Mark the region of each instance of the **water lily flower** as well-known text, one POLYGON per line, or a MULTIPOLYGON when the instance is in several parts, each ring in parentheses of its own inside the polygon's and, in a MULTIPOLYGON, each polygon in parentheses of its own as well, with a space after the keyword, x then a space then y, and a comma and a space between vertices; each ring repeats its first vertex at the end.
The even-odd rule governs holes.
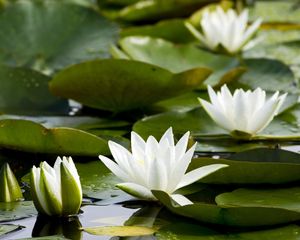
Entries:
POLYGON ((194 26, 189 23, 185 23, 187 27, 195 37, 201 41, 205 46, 212 50, 216 50, 223 49, 229 53, 234 54, 242 50, 246 50, 252 47, 257 43, 257 39, 255 40, 249 41, 258 29, 263 19, 258 19, 249 26, 247 25, 248 19, 248 10, 244 9, 239 15, 235 10, 231 9, 224 11, 221 7, 217 7, 215 11, 209 11, 208 9, 204 11, 200 24, 202 29, 202 33, 199 32, 194 26))
POLYGON ((58 156, 53 168, 46 162, 42 162, 39 168, 33 167, 31 173, 31 191, 34 204, 40 214, 52 216, 67 216, 77 214, 82 202, 82 189, 78 173, 74 163, 71 157, 62 159, 58 156))
POLYGON ((18 201, 23 199, 23 195, 20 187, 17 180, 8 163, 4 163, 1 168, 0 173, 0 202, 11 202, 18 201))
POLYGON ((221 127, 229 132, 235 137, 250 138, 257 133, 263 130, 272 120, 277 114, 285 99, 287 94, 286 93, 280 96, 278 91, 270 98, 266 100, 266 92, 259 88, 258 88, 253 91, 245 91, 241 89, 235 90, 233 96, 226 85, 222 86, 221 91, 216 93, 211 86, 208 86, 208 91, 211 103, 199 98, 200 103, 213 120, 221 127))
POLYGON ((130 194, 141 199, 156 200, 151 190, 161 190, 179 199, 178 194, 173 194, 177 190, 190 184, 218 170, 227 166, 223 164, 214 164, 198 168, 187 173, 185 173, 192 159, 196 144, 186 151, 189 137, 189 132, 185 133, 175 146, 172 128, 169 128, 162 137, 159 142, 151 135, 146 142, 135 132, 131 132, 131 146, 132 152, 130 152, 122 146, 109 140, 109 147, 115 162, 104 156, 98 156, 102 161, 114 174, 124 181, 124 183, 117 184, 117 187, 130 194))

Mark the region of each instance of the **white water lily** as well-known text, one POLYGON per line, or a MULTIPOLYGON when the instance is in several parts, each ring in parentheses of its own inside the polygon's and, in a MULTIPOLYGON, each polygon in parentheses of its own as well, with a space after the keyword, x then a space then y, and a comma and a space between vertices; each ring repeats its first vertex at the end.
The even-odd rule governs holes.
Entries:
POLYGON ((226 50, 229 54, 234 54, 242 50, 246 50, 252 47, 257 43, 257 39, 255 40, 249 41, 258 29, 263 19, 258 19, 249 26, 248 25, 248 10, 244 9, 239 15, 235 10, 231 9, 224 11, 221 7, 217 7, 215 11, 209 11, 208 9, 204 11, 200 24, 202 29, 202 33, 199 32, 194 26, 187 22, 186 25, 193 35, 203 43, 207 47, 212 50, 216 50, 220 47, 226 50))
POLYGON ((4 163, 1 168, 0 173, 0 202, 11 202, 18 201, 23 199, 23 195, 21 189, 15 176, 8 163, 4 163))
POLYGON ((263 130, 272 120, 277 114, 285 99, 287 94, 286 93, 280 96, 278 90, 273 96, 266 100, 266 92, 259 88, 258 88, 253 91, 245 91, 241 89, 235 90, 233 96, 225 84, 221 89, 221 91, 216 93, 211 86, 208 86, 208 91, 211 103, 199 98, 200 103, 213 120, 222 128, 230 132, 234 136, 239 137, 250 137, 263 130))
POLYGON ((79 176, 74 163, 71 157, 62 159, 58 156, 53 168, 46 162, 42 162, 39 168, 33 167, 31 173, 31 191, 34 204, 39 213, 51 216, 67 216, 77 214, 82 202, 82 190, 79 176))
MULTIPOLYGON (((177 190, 195 182, 200 179, 218 170, 227 166, 223 164, 214 164, 198 168, 187 173, 185 173, 192 159, 196 144, 186 151, 188 143, 189 132, 185 133, 175 146, 172 128, 169 128, 162 137, 159 142, 151 135, 146 142, 137 134, 134 132, 131 133, 131 146, 132 152, 130 152, 122 146, 109 140, 109 147, 114 158, 115 162, 104 156, 98 156, 102 161, 114 174, 124 181, 124 183, 117 184, 117 187, 130 194, 141 199, 156 200, 151 191, 152 190, 162 190, 171 195, 177 190)), ((174 197, 179 200, 182 198, 175 194, 174 197)))

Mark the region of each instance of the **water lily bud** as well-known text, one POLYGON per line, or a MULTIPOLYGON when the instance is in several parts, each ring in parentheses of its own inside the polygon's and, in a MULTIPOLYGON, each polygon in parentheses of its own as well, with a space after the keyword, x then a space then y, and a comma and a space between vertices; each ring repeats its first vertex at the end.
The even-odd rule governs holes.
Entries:
POLYGON ((39 168, 33 167, 31 173, 31 192, 34 204, 40 214, 52 216, 68 216, 77 214, 82 202, 82 189, 78 173, 71 157, 62 159, 58 156, 53 168, 46 162, 42 162, 39 168))
POLYGON ((22 200, 23 198, 22 192, 17 180, 8 163, 4 163, 0 171, 0 202, 12 202, 22 200))

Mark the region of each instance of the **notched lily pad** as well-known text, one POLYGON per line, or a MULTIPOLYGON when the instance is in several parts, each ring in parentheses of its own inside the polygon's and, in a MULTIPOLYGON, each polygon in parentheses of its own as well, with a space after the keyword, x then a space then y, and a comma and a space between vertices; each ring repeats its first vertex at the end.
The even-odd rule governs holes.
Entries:
POLYGON ((169 210, 177 214, 188 217, 204 222, 224 225, 237 226, 242 227, 272 225, 296 221, 300 219, 300 213, 295 211, 288 210, 280 207, 244 207, 240 206, 236 207, 223 207, 219 206, 213 202, 205 200, 205 192, 200 193, 198 200, 193 200, 194 204, 182 206, 179 206, 175 204, 167 193, 160 191, 152 191, 156 198, 162 202, 169 210))
POLYGON ((99 60, 91 61, 72 66, 62 71, 54 77, 50 83, 50 90, 55 94, 59 96, 76 100, 88 106, 110 111, 117 112, 133 109, 145 106, 161 100, 185 93, 200 86, 204 80, 208 77, 211 72, 208 68, 197 68, 176 74, 174 74, 169 71, 156 66, 140 62, 134 61, 111 59, 106 60, 99 60))
POLYGON ((25 120, 13 120, 8 119, 0 121, 0 146, 2 147, 20 151, 43 153, 52 153, 66 155, 79 155, 96 156, 100 154, 109 154, 109 150, 107 145, 107 141, 94 135, 88 133, 80 130, 69 128, 46 128, 39 124, 25 120))
POLYGON ((300 154, 278 149, 261 148, 237 153, 225 159, 220 158, 216 159, 212 158, 197 158, 193 159, 189 167, 190 170, 203 166, 211 164, 226 164, 230 166, 220 170, 201 179, 200 182, 214 184, 281 184, 285 183, 296 182, 300 180, 299 170, 300 172, 300 154))
POLYGON ((21 202, 14 202, 8 203, 0 202, 0 222, 13 221, 20 219, 21 219, 34 216, 37 215, 37 212, 34 206, 32 201, 23 201, 21 202))

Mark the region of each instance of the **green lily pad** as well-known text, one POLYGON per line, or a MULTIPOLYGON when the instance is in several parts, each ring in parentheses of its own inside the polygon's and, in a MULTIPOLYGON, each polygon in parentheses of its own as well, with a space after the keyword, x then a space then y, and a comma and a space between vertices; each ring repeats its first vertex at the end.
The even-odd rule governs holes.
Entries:
POLYGON ((159 20, 164 18, 168 18, 184 16, 188 15, 208 2, 211 2, 212 0, 209 1, 205 0, 173 0, 165 1, 155 0, 151 1, 143 0, 128 6, 120 11, 118 16, 121 20, 133 22, 142 21, 150 21, 159 20))
POLYGON ((106 140, 103 139, 96 136, 80 130, 69 128, 46 128, 39 124, 25 120, 8 120, 0 120, 0 146, 6 148, 22 151, 40 153, 52 153, 66 155, 79 155, 96 156, 100 154, 109 154, 109 151, 106 140))
POLYGON ((0 237, 4 237, 7 234, 14 231, 21 229, 22 227, 17 225, 7 224, 1 224, 0 227, 0 237))
POLYGON ((283 223, 286 223, 298 220, 300 219, 300 213, 295 211, 288 210, 284 208, 278 207, 244 207, 240 206, 234 207, 221 207, 210 201, 208 202, 202 199, 206 197, 204 192, 200 194, 199 199, 192 204, 183 206, 179 206, 175 204, 167 193, 160 191, 152 191, 156 198, 160 201, 171 211, 177 214, 188 217, 193 218, 202 222, 241 227, 272 225, 283 223))
MULTIPOLYGON (((114 186, 122 181, 115 176, 115 175, 110 172, 100 160, 87 163, 76 163, 76 166, 79 173, 83 191, 84 196, 97 199, 101 199, 105 200, 104 205, 109 204, 109 201, 112 201, 117 198, 122 200, 124 195, 128 195, 119 189, 114 186)), ((98 205, 101 205, 101 202, 97 202, 98 205)))
POLYGON ((13 113, 22 114, 48 114, 67 114, 69 110, 69 106, 67 101, 58 98, 49 93, 48 86, 48 82, 50 78, 44 75, 34 71, 22 68, 13 68, 4 66, 0 66, 0 80, 1 84, 0 93, 0 111, 11 114, 13 113))
POLYGON ((142 226, 101 226, 99 227, 87 227, 83 228, 84 231, 94 235, 98 235, 103 236, 103 235, 108 236, 118 236, 122 237, 131 236, 140 236, 151 235, 156 232, 156 229, 142 226))
POLYGON ((159 230, 156 236, 158 240, 174 239, 187 240, 208 240, 206 239, 215 240, 237 240, 235 239, 244 240, 288 240, 295 240, 299 239, 299 233, 300 227, 297 225, 291 225, 280 227, 271 228, 259 230, 237 231, 222 231, 194 224, 184 223, 176 223, 169 226, 163 228, 159 230))
POLYGON ((260 1, 256 2, 255 7, 251 9, 250 14, 250 18, 253 20, 258 18, 259 17, 263 18, 264 22, 272 22, 279 23, 277 22, 288 23, 286 22, 293 23, 300 23, 300 9, 299 4, 295 1, 276 1, 272 0, 270 1, 260 1))
POLYGON ((266 189, 251 189, 243 188, 237 189, 231 192, 222 193, 216 197, 216 202, 219 206, 226 207, 266 207, 279 208, 288 210, 296 212, 300 212, 300 187, 290 187, 288 188, 282 188, 276 189, 272 188, 266 189))
POLYGON ((196 68, 181 73, 175 74, 156 66, 136 61, 110 59, 108 60, 100 60, 87 62, 72 66, 62 71, 54 77, 50 83, 50 90, 55 94, 66 98, 70 98, 80 102, 88 106, 101 109, 117 112, 128 110, 145 106, 161 100, 182 94, 200 86, 203 81, 209 76, 210 70, 206 68, 196 68))
POLYGON ((21 202, 12 202, 8 203, 0 202, 0 222, 13 221, 20 219, 21 219, 34 216, 37 215, 37 212, 34 206, 32 201, 23 201, 21 202))
POLYGON ((137 26, 123 29, 120 35, 123 38, 131 36, 149 36, 155 38, 160 38, 176 43, 187 43, 195 41, 195 38, 185 26, 184 22, 186 21, 182 19, 168 19, 170 20, 165 20, 161 21, 156 24, 152 25, 141 26, 137 26))
POLYGON ((243 62, 247 70, 245 74, 240 78, 238 79, 238 83, 251 89, 254 89, 259 87, 267 91, 274 91, 293 92, 297 91, 295 78, 293 72, 288 66, 277 60, 267 59, 262 58, 258 59, 252 58, 254 59, 244 59, 243 62))
POLYGON ((169 70, 175 73, 177 73, 198 67, 207 67, 214 70, 213 74, 209 77, 205 83, 212 85, 216 85, 220 82, 228 82, 236 78, 244 73, 246 69, 238 68, 239 63, 237 59, 235 58, 223 55, 219 55, 203 50, 192 44, 178 45, 159 38, 133 36, 124 38, 119 41, 122 51, 132 59, 156 65, 169 70), (228 75, 233 72, 232 76, 228 75), (233 79, 228 79, 229 77, 233 79))
POLYGON ((34 69, 47 72, 75 63, 90 59, 109 57, 108 50, 109 46, 116 38, 118 29, 116 25, 106 20, 94 10, 90 7, 83 6, 72 1, 56 2, 58 1, 47 0, 40 2, 28 0, 17 0, 10 3, 0 10, 0 26, 1 30, 0 41, 0 61, 16 66, 30 66, 34 69))
POLYGON ((203 166, 211 164, 217 164, 217 163, 230 165, 228 166, 230 167, 222 169, 203 178, 199 182, 203 183, 218 184, 281 184, 285 183, 296 182, 300 180, 299 172, 300 170, 300 154, 278 149, 259 148, 234 154, 226 159, 218 158, 218 159, 202 157, 193 159, 189 167, 190 170, 203 166))

